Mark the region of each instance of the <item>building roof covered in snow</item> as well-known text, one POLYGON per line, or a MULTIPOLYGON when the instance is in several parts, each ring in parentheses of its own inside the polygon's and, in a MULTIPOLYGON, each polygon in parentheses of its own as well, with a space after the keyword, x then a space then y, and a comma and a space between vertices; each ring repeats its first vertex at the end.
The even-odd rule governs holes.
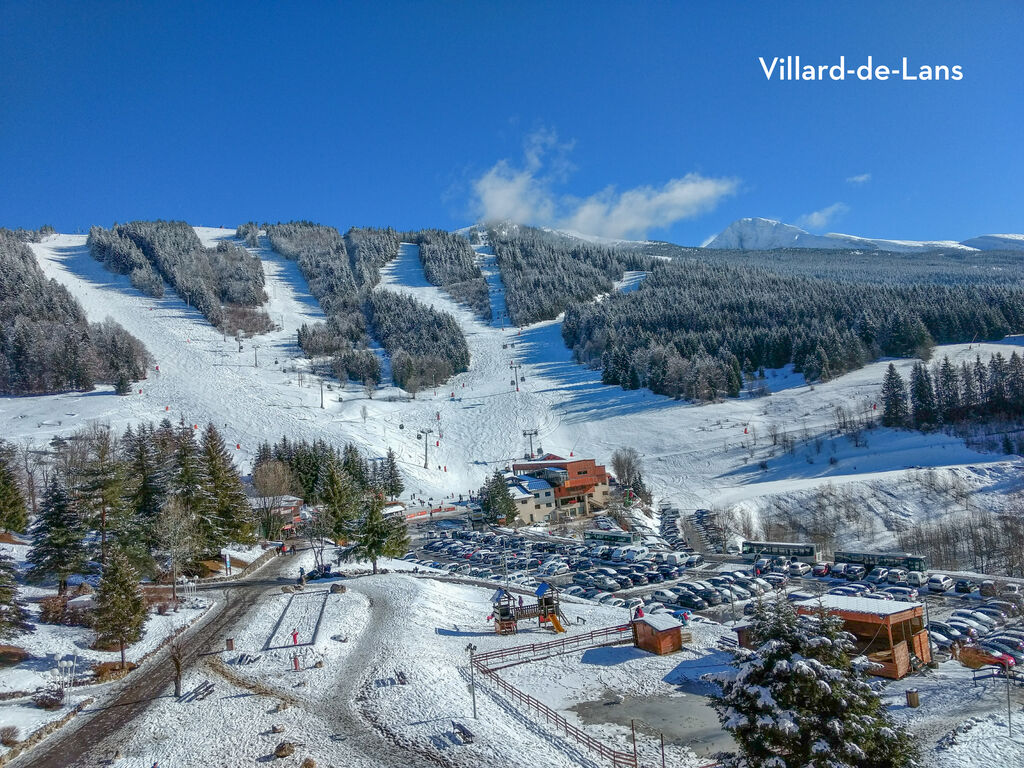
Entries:
POLYGON ((683 624, 669 614, 662 614, 647 614, 636 620, 645 623, 657 631, 665 631, 684 626, 683 624))
POLYGON ((821 606, 833 612, 856 613, 881 617, 899 614, 921 607, 923 603, 898 601, 824 594, 816 598, 795 603, 797 608, 813 610, 821 606))

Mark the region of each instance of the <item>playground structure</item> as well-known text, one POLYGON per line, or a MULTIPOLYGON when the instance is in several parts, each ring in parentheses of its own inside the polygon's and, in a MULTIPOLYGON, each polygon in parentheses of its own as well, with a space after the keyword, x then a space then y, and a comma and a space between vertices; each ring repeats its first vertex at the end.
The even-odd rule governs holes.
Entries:
POLYGON ((522 605, 520 599, 504 589, 497 590, 492 597, 493 613, 495 632, 500 635, 514 634, 518 633, 518 621, 537 618, 539 627, 543 627, 546 622, 558 634, 566 631, 562 622, 566 619, 561 610, 558 590, 546 582, 541 582, 535 593, 538 602, 530 605, 522 605))

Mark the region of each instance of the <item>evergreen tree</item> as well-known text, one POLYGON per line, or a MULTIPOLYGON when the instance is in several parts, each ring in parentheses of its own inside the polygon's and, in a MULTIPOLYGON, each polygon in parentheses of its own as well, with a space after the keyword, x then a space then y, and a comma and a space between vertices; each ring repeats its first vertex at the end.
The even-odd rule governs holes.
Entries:
POLYGON ((6 554, 0 551, 0 639, 7 639, 30 627, 27 620, 27 614, 24 603, 18 598, 14 561, 6 554))
POLYGON ((507 482, 501 470, 497 469, 480 490, 481 505, 485 522, 491 525, 499 525, 503 520, 505 525, 513 525, 517 515, 517 507, 511 495, 507 482))
POLYGON ((912 369, 910 383, 910 400, 914 423, 919 428, 935 425, 938 421, 938 411, 935 394, 930 374, 923 363, 917 361, 912 369))
POLYGON ((148 612, 137 573, 124 553, 116 549, 111 552, 97 591, 95 609, 95 624, 98 643, 104 644, 118 644, 121 656, 121 668, 125 667, 125 647, 141 639, 148 612))
POLYGON ((28 515, 25 499, 18 482, 14 467, 14 458, 13 451, 7 450, 5 445, 0 445, 0 530, 22 532, 26 529, 28 522, 28 515))
POLYGON ((960 376, 958 369, 951 362, 947 356, 943 360, 935 376, 936 388, 936 398, 940 416, 943 422, 951 423, 960 419, 962 415, 962 402, 960 376))
POLYGON ((378 560, 383 557, 399 558, 408 550, 409 538, 404 518, 400 516, 387 517, 383 513, 384 502, 382 497, 373 493, 363 495, 361 516, 351 529, 351 534, 357 543, 342 552, 341 556, 348 560, 371 560, 373 573, 377 573, 378 560))
POLYGON ((362 500, 362 492, 356 483, 341 466, 337 460, 331 460, 328 465, 324 485, 321 493, 322 507, 329 513, 333 526, 334 535, 339 538, 344 538, 349 534, 358 517, 362 500))
POLYGON ((366 461, 360 453, 356 446, 352 444, 346 444, 342 452, 342 466, 344 470, 361 488, 365 488, 369 483, 369 472, 366 461))
POLYGON ((729 671, 705 676, 721 688, 711 701, 725 729, 731 732, 740 749, 722 763, 733 768, 910 768, 918 763, 918 747, 910 733, 893 722, 860 671, 852 666, 849 655, 854 649, 852 636, 842 630, 843 620, 825 613, 809 617, 799 617, 794 606, 786 601, 758 602, 750 631, 757 650, 737 649, 729 671))
POLYGON ((126 502, 130 511, 131 532, 117 538, 123 551, 130 546, 139 550, 141 555, 135 561, 141 566, 143 559, 150 560, 154 549, 159 545, 156 529, 158 518, 165 499, 172 470, 169 453, 165 456, 161 454, 159 440, 152 424, 140 425, 134 432, 129 426, 122 440, 122 448, 127 468, 126 502))
POLYGON ((245 494, 241 479, 236 470, 221 435, 211 422, 205 429, 202 440, 202 450, 204 467, 207 480, 207 491, 212 501, 213 515, 217 522, 217 527, 223 540, 216 543, 221 544, 229 542, 248 542, 253 540, 253 531, 252 508, 245 494))
POLYGON ((206 552, 219 547, 223 540, 223 533, 220 529, 220 522, 215 513, 213 499, 208 489, 210 482, 191 427, 182 422, 176 433, 176 447, 174 457, 174 473, 169 490, 183 507, 186 513, 194 519, 199 538, 206 552))
POLYGON ((99 548, 98 559, 101 567, 105 564, 108 547, 108 540, 111 530, 122 531, 126 528, 129 510, 125 500, 125 467, 120 459, 113 434, 108 426, 101 426, 90 431, 87 435, 90 455, 84 469, 79 489, 82 501, 92 518, 90 528, 99 531, 99 548))
POLYGON ((77 508, 63 483, 54 475, 46 488, 39 515, 30 529, 32 543, 27 558, 30 565, 28 579, 38 583, 50 578, 56 578, 58 582, 58 594, 64 594, 69 576, 85 572, 86 565, 85 529, 77 508))
POLYGON ((394 499, 400 496, 404 490, 404 482, 397 461, 397 457, 393 450, 389 447, 381 469, 381 486, 388 499, 394 499))
POLYGON ((890 362, 883 381, 882 391, 883 411, 882 422, 884 426, 897 427, 907 426, 909 419, 909 414, 906 385, 894 365, 890 362))

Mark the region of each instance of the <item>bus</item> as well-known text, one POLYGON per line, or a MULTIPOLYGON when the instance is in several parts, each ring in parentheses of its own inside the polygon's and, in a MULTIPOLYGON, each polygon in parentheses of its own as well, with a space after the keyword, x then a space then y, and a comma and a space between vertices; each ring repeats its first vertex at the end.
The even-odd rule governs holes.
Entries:
POLYGON ((743 541, 741 553, 752 558, 769 557, 784 557, 790 561, 795 560, 813 564, 821 560, 819 548, 816 544, 810 543, 747 541, 743 541))
POLYGON ((584 542, 589 545, 596 545, 600 544, 618 547, 627 546, 641 543, 642 537, 638 534, 634 532, 621 530, 609 530, 589 529, 584 532, 584 542))
POLYGON ((870 571, 873 567, 878 566, 889 568, 901 568, 911 571, 918 571, 923 572, 927 571, 927 560, 926 556, 907 553, 888 553, 870 552, 836 551, 834 555, 836 562, 840 562, 861 564, 870 571))

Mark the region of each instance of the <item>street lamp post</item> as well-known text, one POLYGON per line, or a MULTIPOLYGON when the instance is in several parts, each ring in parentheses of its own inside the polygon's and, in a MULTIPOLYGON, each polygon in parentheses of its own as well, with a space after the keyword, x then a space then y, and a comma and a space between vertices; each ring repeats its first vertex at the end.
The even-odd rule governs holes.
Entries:
POLYGON ((475 694, 475 687, 474 664, 473 655, 477 648, 474 644, 469 643, 466 648, 470 656, 471 691, 473 714, 474 719, 477 719, 477 712, 475 694))

